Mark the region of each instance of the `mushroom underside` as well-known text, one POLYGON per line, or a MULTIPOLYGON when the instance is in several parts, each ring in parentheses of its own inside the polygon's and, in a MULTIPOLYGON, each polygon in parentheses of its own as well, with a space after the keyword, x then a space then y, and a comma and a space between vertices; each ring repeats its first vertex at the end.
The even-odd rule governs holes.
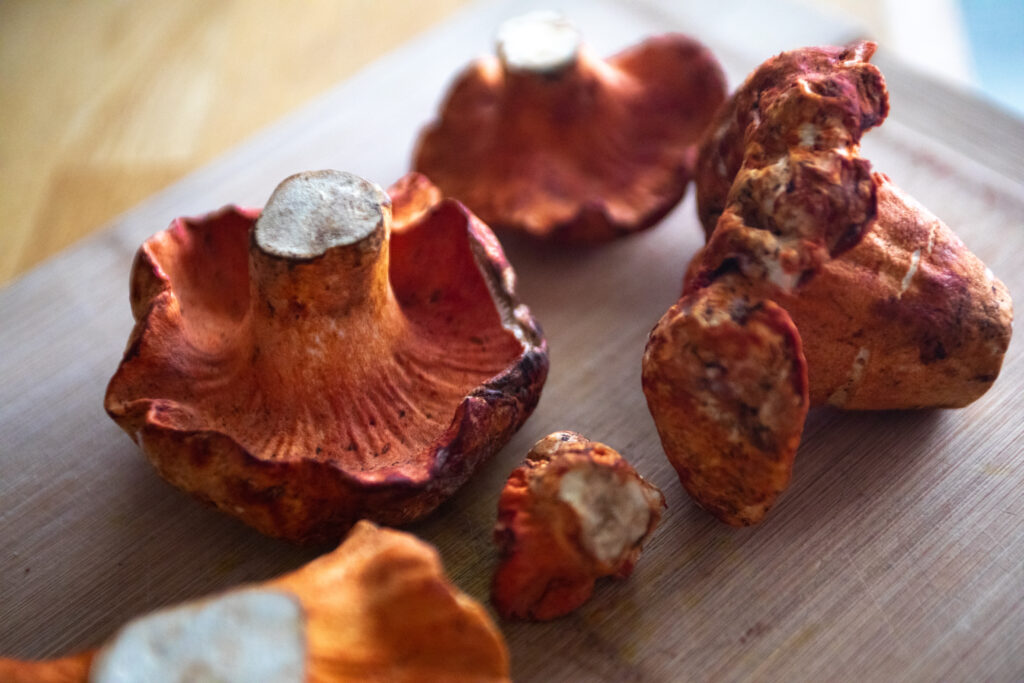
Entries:
MULTIPOLYGON (((421 477, 426 463, 417 462, 414 455, 443 436, 464 398, 514 364, 524 352, 523 345, 503 322, 477 264, 456 212, 449 209, 434 214, 434 229, 415 227, 392 238, 391 285, 409 328, 393 348, 350 348, 345 328, 324 329, 307 340, 295 339, 296 358, 314 357, 315 373, 307 372, 307 364, 263 357, 260 340, 248 323, 247 230, 240 229, 238 213, 227 213, 209 225, 191 224, 179 235, 178 256, 160 264, 167 274, 171 289, 156 300, 140 344, 150 343, 165 363, 132 376, 130 397, 112 388, 118 399, 111 408, 126 415, 143 413, 161 426, 187 432, 212 431, 229 437, 255 458, 275 463, 307 458, 334 463, 347 471, 421 477), (211 288, 210 275, 215 273, 216 286, 211 288)), ((374 338, 355 339, 356 343, 373 344, 374 338)))

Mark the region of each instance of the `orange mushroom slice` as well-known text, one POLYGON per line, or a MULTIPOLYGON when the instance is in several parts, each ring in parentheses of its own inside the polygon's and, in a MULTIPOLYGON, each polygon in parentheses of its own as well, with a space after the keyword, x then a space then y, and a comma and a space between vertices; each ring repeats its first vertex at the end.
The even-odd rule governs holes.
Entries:
MULTIPOLYGON (((724 293, 760 306, 797 331, 797 345, 779 335, 774 344, 806 365, 809 404, 861 410, 964 407, 981 396, 997 378, 1011 337, 1012 306, 1007 289, 942 221, 896 187, 888 177, 873 170, 858 148, 864 131, 883 122, 889 107, 885 81, 879 70, 868 62, 876 46, 862 41, 847 47, 806 48, 780 54, 758 68, 724 106, 701 149, 697 174, 699 213, 709 240, 687 268, 683 297, 674 309, 697 312, 708 301, 713 309, 728 306, 724 293)), ((733 496, 710 481, 694 494, 694 471, 732 452, 727 437, 707 444, 700 422, 656 406, 663 399, 648 389, 647 378, 665 374, 660 365, 680 367, 688 346, 664 347, 665 319, 652 334, 651 344, 663 345, 644 359, 645 391, 665 447, 684 483, 700 502, 733 496), (675 457, 680 449, 692 457, 675 457)), ((752 471, 743 477, 750 499, 774 500, 781 478, 771 484, 752 471)), ((694 364, 675 390, 699 403, 699 366, 694 364)), ((756 523, 764 513, 736 515, 726 507, 708 505, 722 520, 735 524, 756 523)), ((708 359, 720 353, 707 335, 678 337, 695 343, 708 359)), ((787 437, 783 454, 795 450, 800 431, 794 421, 777 435, 787 437)), ((695 321, 674 324, 692 332, 695 321)), ((749 384, 744 391, 755 396, 760 387, 749 384)), ((763 395, 762 402, 786 397, 763 395)), ((737 460, 728 467, 741 471, 737 460)), ((751 380, 737 377, 737 386, 751 380)))
POLYGON ((534 445, 523 465, 512 472, 499 500, 495 538, 502 558, 492 586, 492 599, 499 613, 506 618, 547 620, 566 615, 588 600, 599 577, 626 578, 631 574, 643 546, 660 521, 665 502, 660 491, 637 474, 616 450, 570 431, 552 433, 534 445))
POLYGON ((428 175, 447 195, 459 198, 492 227, 522 232, 540 239, 579 243, 599 243, 653 226, 680 201, 692 175, 698 140, 726 95, 724 74, 710 51, 689 37, 673 34, 655 37, 603 61, 582 45, 579 33, 561 16, 552 12, 535 12, 508 21, 498 30, 498 56, 479 59, 458 76, 441 108, 440 117, 422 133, 414 157, 414 167, 428 175))
POLYGON ((534 410, 547 372, 547 347, 537 323, 515 294, 515 276, 492 232, 457 201, 443 199, 424 177, 413 175, 394 185, 391 198, 375 185, 346 172, 322 171, 295 175, 279 184, 262 213, 231 207, 198 219, 180 219, 142 245, 132 271, 131 302, 136 321, 123 361, 108 386, 105 407, 112 418, 132 437, 166 480, 268 534, 298 542, 317 542, 339 537, 360 518, 398 525, 424 516, 464 483, 483 459, 499 450, 534 410))
POLYGON ((686 295, 666 313, 650 334, 643 361, 643 389, 666 455, 677 471, 684 489, 703 507, 728 524, 741 527, 760 521, 790 481, 794 459, 809 406, 806 364, 797 330, 786 312, 772 301, 752 301, 725 279, 686 295))
POLYGON ((0 659, 0 680, 11 683, 45 682, 58 683, 153 683, 207 680, 234 682, 300 683, 304 682, 341 683, 371 680, 492 682, 509 681, 509 661, 504 639, 483 607, 449 582, 434 548, 406 533, 379 528, 365 521, 358 523, 341 546, 295 571, 273 580, 162 610, 136 619, 119 630, 99 650, 59 660, 35 662, 0 659))

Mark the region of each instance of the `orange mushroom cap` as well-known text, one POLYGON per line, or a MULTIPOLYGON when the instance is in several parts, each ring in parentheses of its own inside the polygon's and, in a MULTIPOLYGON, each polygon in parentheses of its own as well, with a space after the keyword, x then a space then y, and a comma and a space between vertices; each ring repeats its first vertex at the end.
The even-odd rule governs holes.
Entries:
POLYGON ((493 581, 492 600, 503 617, 546 620, 564 616, 584 603, 593 593, 595 581, 602 577, 626 578, 631 574, 643 546, 660 521, 665 502, 660 491, 637 474, 616 450, 572 432, 556 432, 535 443, 523 465, 512 472, 499 500, 495 537, 502 558, 493 581))
MULTIPOLYGON (((808 402, 850 409, 894 409, 965 406, 980 397, 997 378, 1011 335, 1012 305, 1006 288, 945 224, 900 190, 859 154, 862 132, 882 122, 889 111, 884 76, 869 62, 875 44, 862 42, 843 48, 807 48, 784 53, 767 61, 752 74, 726 104, 702 146, 697 174, 699 212, 709 240, 688 267, 682 299, 653 331, 644 362, 645 391, 665 449, 689 492, 724 521, 735 524, 755 523, 764 514, 736 514, 751 501, 773 501, 785 480, 764 478, 742 465, 753 447, 746 435, 730 438, 742 418, 740 407, 722 412, 713 428, 702 420, 691 421, 665 401, 666 389, 651 390, 674 367, 675 393, 690 396, 686 403, 704 409, 708 404, 700 364, 683 362, 695 347, 705 362, 728 366, 700 321, 722 317, 735 302, 771 313, 779 330, 791 326, 799 343, 786 342, 786 335, 757 335, 808 373, 808 402), (694 473, 710 464, 733 473, 728 488, 705 477, 699 485, 694 473)), ((777 452, 791 463, 803 417, 777 432, 774 444, 790 444, 777 452)), ((753 397, 762 392, 753 382, 772 382, 756 375, 729 379, 740 393, 753 397)), ((750 407, 763 413, 770 397, 750 407)))
POLYGON ((406 681, 500 682, 509 680, 508 654, 503 637, 481 605, 449 583, 435 549, 407 533, 378 528, 366 521, 357 524, 340 547, 297 570, 273 580, 160 611, 131 622, 114 635, 100 651, 52 661, 32 662, 0 659, 0 679, 6 683, 105 683, 154 680, 150 676, 164 674, 160 680, 302 680, 314 683, 341 683, 371 680, 406 681))
POLYGON ((459 198, 492 227, 523 232, 537 238, 580 243, 602 242, 653 226, 680 201, 692 175, 697 142, 725 95, 725 78, 717 62, 707 49, 686 35, 666 35, 653 38, 603 61, 579 43, 579 35, 559 15, 540 11, 509 21, 499 32, 499 56, 482 59, 470 65, 452 85, 437 120, 422 133, 414 157, 414 168, 427 174, 447 195, 459 198))
POLYGON ((492 232, 456 201, 444 200, 423 176, 409 175, 391 188, 391 199, 373 184, 349 174, 325 171, 292 176, 278 187, 263 213, 231 207, 197 219, 180 219, 142 245, 133 266, 131 300, 136 323, 123 359, 108 388, 105 407, 168 481, 270 535, 307 543, 339 537, 360 517, 398 525, 426 515, 467 480, 482 460, 497 451, 525 421, 537 403, 548 368, 546 343, 529 310, 516 299, 514 274, 492 232))

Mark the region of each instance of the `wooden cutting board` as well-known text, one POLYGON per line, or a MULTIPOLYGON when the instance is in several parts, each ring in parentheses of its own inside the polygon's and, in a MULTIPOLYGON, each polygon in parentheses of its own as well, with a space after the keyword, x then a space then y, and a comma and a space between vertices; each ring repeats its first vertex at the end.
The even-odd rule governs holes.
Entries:
MULTIPOLYGON (((702 240, 691 196, 660 225, 645 234, 595 250, 547 249, 505 239, 525 299, 547 330, 552 370, 540 406, 521 432, 452 499, 411 531, 437 545, 456 584, 483 601, 496 560, 490 537, 498 491, 534 440, 555 429, 571 428, 616 447, 666 493, 670 510, 629 581, 601 583, 593 599, 572 616, 547 624, 503 623, 517 681, 805 679, 1022 680, 1024 674, 1024 358, 1019 337, 1012 344, 996 387, 966 410, 850 414, 817 409, 808 420, 791 487, 761 526, 737 531, 718 523, 688 500, 662 453, 639 386, 640 358, 648 330, 677 296, 684 265, 702 240)), ((132 327, 126 293, 128 268, 138 243, 179 215, 201 213, 228 203, 261 204, 279 179, 299 170, 330 167, 353 171, 387 186, 406 171, 416 131, 431 117, 451 75, 473 56, 488 52, 497 22, 534 4, 508 0, 477 5, 383 60, 227 156, 130 212, 101 234, 58 256, 0 292, 0 653, 25 657, 49 656, 97 644, 131 616, 225 587, 267 578, 298 566, 317 554, 262 537, 166 485, 102 410, 102 396, 132 327)), ((1023 293, 1024 129, 1019 122, 975 100, 928 84, 883 57, 892 95, 893 116, 864 143, 875 165, 948 222, 1018 297, 1023 293)), ((650 34, 677 29, 701 37, 723 59, 734 85, 755 65, 779 49, 854 38, 844 25, 750 1, 694 12, 649 3, 562 1, 593 46, 607 53, 650 34)))

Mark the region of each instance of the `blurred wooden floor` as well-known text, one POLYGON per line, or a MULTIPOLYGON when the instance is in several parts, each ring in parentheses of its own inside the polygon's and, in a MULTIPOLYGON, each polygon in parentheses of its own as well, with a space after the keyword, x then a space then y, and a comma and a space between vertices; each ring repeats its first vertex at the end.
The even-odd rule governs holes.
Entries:
POLYGON ((299 3, 270 0, 177 0, 173 2, 114 0, 4 0, 0 2, 0 225, 0 283, 6 282, 227 149, 445 17, 469 0, 309 0, 299 3))

